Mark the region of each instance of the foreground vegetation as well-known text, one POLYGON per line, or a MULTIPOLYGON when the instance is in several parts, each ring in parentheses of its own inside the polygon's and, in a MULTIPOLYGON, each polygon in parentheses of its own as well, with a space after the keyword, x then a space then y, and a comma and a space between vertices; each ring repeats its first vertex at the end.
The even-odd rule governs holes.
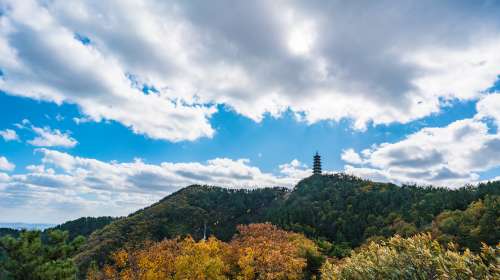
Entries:
POLYGON ((139 250, 129 249, 121 249, 113 254, 112 265, 105 265, 102 271, 90 270, 87 279, 249 279, 302 279, 316 272, 322 262, 322 258, 315 244, 300 234, 283 231, 270 224, 253 224, 246 226, 239 226, 237 235, 228 243, 220 241, 214 237, 196 242, 191 237, 171 239, 151 244, 139 250))
POLYGON ((0 279, 5 280, 38 280, 61 279, 75 279, 77 274, 77 268, 71 257, 72 257, 85 241, 85 238, 81 236, 77 237, 70 242, 68 238, 68 232, 56 230, 47 233, 47 239, 43 243, 41 231, 22 231, 17 238, 7 236, 0 238, 0 279))
MULTIPOLYGON (((432 237, 430 233, 404 238, 397 235, 387 240, 372 241, 353 251, 352 255, 341 259, 325 257, 319 245, 301 234, 284 231, 271 224, 238 225, 238 232, 230 242, 223 242, 214 237, 197 241, 190 237, 171 239, 166 239, 160 242, 147 242, 140 248, 123 248, 111 254, 109 263, 100 268, 94 263, 88 271, 85 278, 89 280, 176 279, 325 279, 444 279, 500 279, 500 243, 493 247, 483 244, 480 252, 474 253, 467 249, 461 252, 453 242, 444 246, 432 237)), ((5 237, 0 240, 0 245, 6 249, 7 258, 0 259, 0 279, 77 279, 77 268, 70 257, 84 241, 83 237, 78 237, 72 242, 67 241, 68 233, 55 230, 51 232, 49 241, 44 246, 39 232, 23 232, 18 239, 5 237)))
POLYGON ((252 190, 234 190, 205 186, 189 186, 148 207, 123 218, 84 218, 67 223, 43 233, 13 232, 14 237, 3 237, 0 242, 0 279, 277 279, 430 279, 498 279, 500 228, 500 181, 454 190, 440 188, 396 185, 369 181, 341 174, 322 176, 312 176, 302 181, 291 191, 281 188, 271 188, 252 190), (56 243, 50 232, 65 236, 56 243), (49 276, 38 271, 60 271, 49 276), (88 237, 86 242, 82 242, 80 235, 88 237), (19 249, 24 259, 18 259, 19 249))
POLYGON ((330 280, 343 279, 361 280, 376 279, 437 279, 441 280, 456 279, 500 279, 500 250, 499 245, 492 247, 483 244, 480 253, 476 254, 467 249, 463 252, 459 251, 455 245, 451 244, 445 247, 432 238, 430 234, 418 234, 413 237, 407 238, 396 236, 386 241, 372 242, 358 250, 351 256, 338 261, 326 261, 321 270, 322 279, 330 280))
POLYGON ((129 250, 121 249, 113 254, 112 265, 105 265, 103 270, 91 269, 88 274, 89 280, 118 279, 247 279, 309 279, 313 278, 330 279, 476 279, 500 279, 499 259, 500 255, 500 248, 483 245, 479 254, 472 253, 469 249, 461 253, 452 243, 445 248, 428 234, 421 234, 406 238, 396 236, 386 241, 371 242, 358 250, 350 257, 340 260, 334 259, 325 261, 314 242, 300 234, 283 231, 269 224, 254 224, 237 228, 239 232, 228 244, 213 237, 196 242, 191 237, 166 240, 151 244, 140 250, 129 250))

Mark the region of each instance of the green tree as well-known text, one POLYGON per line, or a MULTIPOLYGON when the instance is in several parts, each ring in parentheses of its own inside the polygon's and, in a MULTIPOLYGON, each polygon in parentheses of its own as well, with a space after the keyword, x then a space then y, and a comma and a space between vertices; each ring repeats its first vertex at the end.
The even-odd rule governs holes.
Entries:
POLYGON ((9 236, 2 237, 0 240, 0 249, 3 255, 0 259, 0 275, 2 279, 23 280, 52 280, 75 279, 77 270, 71 258, 78 249, 86 240, 82 237, 78 237, 69 243, 68 238, 68 233, 56 230, 48 232, 46 243, 42 242, 42 235, 40 231, 24 231, 16 238, 9 236))
MULTIPOLYGON (((480 248, 480 240, 492 246, 500 239, 498 227, 498 204, 494 198, 500 196, 500 182, 493 182, 471 186, 467 186, 457 189, 440 188, 429 186, 424 187, 413 185, 398 186, 390 183, 378 183, 344 174, 335 174, 331 175, 312 176, 299 182, 292 192, 285 199, 269 211, 269 221, 283 228, 303 233, 311 239, 325 239, 334 244, 346 244, 351 248, 355 248, 371 238, 390 237, 396 234, 406 237, 429 230, 437 216, 443 212, 454 211, 462 212, 474 201, 482 201, 486 205, 477 219, 468 214, 469 219, 457 223, 452 228, 460 227, 464 229, 461 233, 464 238, 463 242, 457 240, 458 245, 466 247, 472 245, 471 249, 477 252, 480 248), (466 238, 472 238, 468 243, 466 238), (486 206, 487 199, 490 206, 486 206)), ((332 251, 333 256, 339 256, 338 252, 332 251)), ((453 237, 448 232, 443 232, 453 237)))
POLYGON ((479 200, 472 203, 464 210, 445 211, 437 216, 433 224, 433 233, 435 237, 443 243, 454 242, 458 244, 462 247, 466 247, 477 252, 481 247, 481 243, 494 244, 500 240, 500 196, 494 195, 492 196, 486 196, 484 200, 479 200))

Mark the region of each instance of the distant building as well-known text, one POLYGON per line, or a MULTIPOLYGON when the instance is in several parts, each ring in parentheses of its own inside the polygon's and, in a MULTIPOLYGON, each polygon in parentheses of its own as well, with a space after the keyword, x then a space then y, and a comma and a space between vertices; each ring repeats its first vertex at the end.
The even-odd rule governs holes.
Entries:
POLYGON ((316 175, 321 175, 322 171, 321 164, 321 158, 317 151, 315 155, 314 154, 313 170, 313 174, 316 175))

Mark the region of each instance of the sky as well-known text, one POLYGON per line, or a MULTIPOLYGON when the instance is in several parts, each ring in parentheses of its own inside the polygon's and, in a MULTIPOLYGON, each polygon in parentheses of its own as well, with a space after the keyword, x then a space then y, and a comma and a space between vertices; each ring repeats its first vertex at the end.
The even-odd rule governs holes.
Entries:
POLYGON ((226 1, 126 1, 0 0, 0 222, 58 223, 84 216, 122 216, 144 207, 189 184, 205 184, 236 188, 250 188, 276 186, 290 187, 311 174, 312 156, 317 151, 322 155, 323 169, 328 172, 343 172, 378 181, 400 184, 432 185, 452 188, 500 178, 500 5, 499 1, 226 1))

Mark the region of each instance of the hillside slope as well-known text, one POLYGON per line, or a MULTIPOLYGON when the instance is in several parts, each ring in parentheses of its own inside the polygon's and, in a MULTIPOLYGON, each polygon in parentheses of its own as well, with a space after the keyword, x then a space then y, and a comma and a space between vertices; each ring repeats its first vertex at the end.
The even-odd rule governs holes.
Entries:
POLYGON ((136 246, 141 244, 145 241, 151 240, 155 241, 189 234, 196 239, 202 238, 205 231, 207 235, 214 235, 223 240, 228 240, 234 235, 237 224, 246 224, 258 221, 264 221, 268 214, 269 209, 273 208, 274 204, 282 200, 287 191, 282 188, 268 188, 252 190, 232 190, 216 187, 194 185, 187 187, 144 209, 138 211, 125 218, 118 219, 102 229, 95 232, 90 236, 87 243, 75 259, 79 266, 84 270, 92 261, 103 262, 109 253, 123 246, 136 246))
MULTIPOLYGON (((151 240, 155 241, 190 234, 196 239, 202 238, 206 227, 206 235, 213 235, 222 240, 229 240, 234 233, 237 225, 269 221, 283 228, 301 232, 314 239, 327 240, 335 244, 328 254, 342 256, 334 246, 341 245, 345 248, 354 248, 370 238, 388 237, 396 233, 406 237, 420 231, 432 230, 433 222, 439 214, 448 211, 464 211, 475 201, 500 196, 500 182, 482 184, 477 187, 466 187, 455 190, 440 188, 409 186, 400 186, 384 183, 378 183, 341 174, 334 175, 312 176, 303 180, 292 190, 280 188, 271 188, 251 190, 231 190, 217 187, 201 186, 190 186, 168 196, 157 203, 123 218, 116 220, 102 229, 94 232, 89 238, 87 243, 75 259, 83 272, 92 260, 102 264, 110 252, 125 246, 140 246, 144 241, 151 240)), ((481 212, 490 212, 499 207, 498 198, 485 204, 490 208, 481 212)), ((499 240, 500 236, 496 233, 491 240, 499 240)), ((494 232, 490 228, 485 231, 494 232)))
POLYGON ((448 210, 465 210, 472 202, 483 199, 487 196, 500 196, 500 182, 494 182, 480 185, 476 187, 465 187, 453 190, 444 188, 409 186, 401 186, 385 183, 378 183, 342 174, 334 175, 312 176, 301 181, 280 207, 274 209, 271 218, 272 222, 284 228, 304 233, 310 237, 317 238, 323 238, 336 243, 347 243, 349 247, 356 247, 371 237, 388 237, 397 233, 404 236, 409 236, 419 231, 430 230, 434 219, 442 212, 448 210))
POLYGON ((118 218, 106 216, 101 217, 84 217, 69 221, 51 228, 47 230, 57 230, 68 231, 69 239, 72 240, 76 237, 80 235, 86 237, 87 237, 93 232, 104 227, 112 222, 118 218))

